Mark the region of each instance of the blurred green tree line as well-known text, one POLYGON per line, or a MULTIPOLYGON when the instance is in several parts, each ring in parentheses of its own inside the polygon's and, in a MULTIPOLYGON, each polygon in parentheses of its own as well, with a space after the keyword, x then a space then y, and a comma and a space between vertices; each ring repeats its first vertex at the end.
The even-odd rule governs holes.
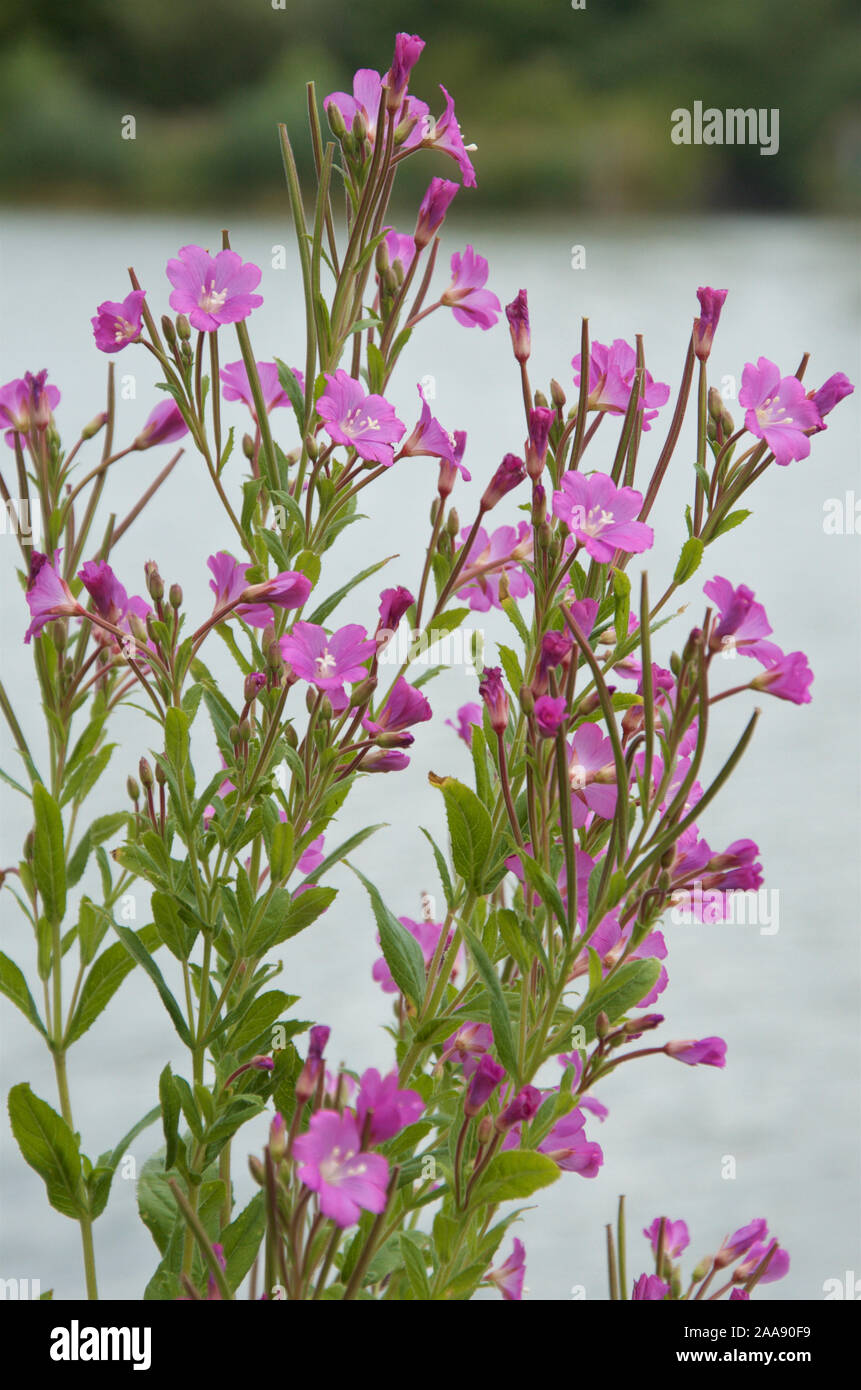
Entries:
MULTIPOLYGON (((453 93, 465 139, 478 144, 476 210, 576 209, 593 211, 800 208, 844 213, 861 205, 861 6, 854 0, 590 0, 581 9, 566 0, 438 0, 430 5, 408 0, 50 0, 0 0, 0 174, 4 201, 90 203, 117 209, 197 204, 258 209, 283 196, 275 123, 285 120, 298 137, 305 120, 305 80, 314 77, 319 96, 348 87, 356 66, 388 68, 396 30, 419 32, 428 44, 411 86, 439 113, 439 81, 453 93), (780 109, 780 150, 773 158, 747 146, 676 146, 670 140, 671 112, 700 100, 706 106, 780 109), (135 117, 135 140, 121 138, 125 116, 135 117)), ((405 195, 419 195, 429 164, 405 180, 405 195)))

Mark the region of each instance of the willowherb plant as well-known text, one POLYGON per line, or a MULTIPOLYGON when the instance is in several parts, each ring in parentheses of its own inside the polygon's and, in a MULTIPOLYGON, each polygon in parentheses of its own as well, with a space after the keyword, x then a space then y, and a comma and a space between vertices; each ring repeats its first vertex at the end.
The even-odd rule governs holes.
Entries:
MULTIPOLYGON (((10 518, 42 514, 44 553, 18 525, 33 658, 46 722, 45 752, 32 753, 4 689, 0 701, 25 772, 4 781, 31 805, 21 857, 2 877, 33 929, 34 962, 0 959, 2 990, 45 1038, 56 1072, 60 1113, 21 1083, 9 1095, 12 1130, 54 1207, 80 1224, 89 1297, 97 1296, 92 1224, 107 1204, 113 1174, 132 1137, 160 1117, 165 1142, 139 1178, 139 1207, 160 1255, 146 1298, 233 1298, 250 1270, 253 1298, 469 1299, 481 1285, 521 1298, 524 1246, 497 1253, 521 1201, 567 1172, 596 1177, 604 1154, 587 1130, 607 1113, 592 1091, 620 1065, 660 1053, 688 1065, 725 1066, 722 1039, 653 1041, 664 1017, 652 1010, 667 982, 662 915, 683 902, 719 921, 738 892, 763 882, 756 844, 743 838, 716 853, 697 826, 750 743, 758 711, 709 785, 699 783, 714 704, 749 688, 803 705, 813 677, 802 652, 783 653, 752 590, 718 575, 703 586, 709 604, 664 669, 652 657, 661 612, 720 536, 750 515, 738 503, 765 469, 805 458, 829 411, 852 387, 839 372, 814 392, 765 358, 744 367, 739 428, 708 381, 708 358, 727 292, 703 287, 674 405, 653 472, 639 490, 640 447, 671 395, 647 370, 642 340, 595 343, 582 325, 571 403, 559 382, 533 389, 528 298, 522 289, 505 309, 525 412, 525 446, 496 465, 469 460, 487 479, 474 519, 463 528, 450 502, 466 470, 466 433, 442 426, 422 393, 419 419, 410 431, 386 396, 402 349, 424 317, 448 307, 460 325, 492 329, 502 312, 473 246, 451 256, 451 282, 433 299, 441 227, 459 184, 433 177, 409 235, 386 219, 398 165, 430 148, 451 156, 465 188, 476 180, 448 92, 439 118, 407 90, 423 41, 399 34, 389 72, 359 71, 352 91, 324 101, 333 140, 325 143, 313 83, 307 101, 318 180, 309 224, 286 128, 280 134, 307 309, 302 368, 256 360, 248 330, 262 272, 230 248, 183 247, 167 264, 172 315, 158 316, 132 271, 127 298, 101 304, 93 321, 96 346, 106 353, 144 349, 158 361, 165 396, 128 448, 116 449, 112 372, 106 408, 65 452, 53 416, 60 394, 41 371, 0 390, 15 483, 0 482, 10 518), (358 778, 401 771, 418 727, 433 717, 425 689, 438 667, 407 679, 428 642, 492 607, 505 613, 512 633, 453 726, 471 750, 475 787, 438 775, 449 845, 431 844, 446 908, 439 921, 428 898, 420 922, 394 915, 354 860, 372 825, 332 849, 333 823, 358 778), (327 1030, 292 1017, 298 997, 272 986, 276 950, 333 906, 329 870, 346 862, 364 884, 382 952, 373 976, 392 999, 393 1070, 327 1071, 327 1030), (93 531, 113 465, 126 454, 183 438, 199 454, 225 512, 225 547, 210 556, 212 612, 187 615, 182 592, 148 562, 143 595, 130 598, 111 564, 118 542, 141 513, 152 513, 176 453, 123 521, 93 531), (74 1128, 66 1058, 136 965, 149 976, 189 1057, 184 1076, 163 1068, 157 1106, 111 1152, 89 1159, 74 1128), (429 543, 418 572, 383 590, 367 624, 332 625, 340 603, 385 560, 323 597, 325 558, 378 477, 418 455, 438 463, 429 543), (680 560, 657 600, 643 574, 634 592, 628 564, 653 545, 650 513, 674 456, 694 388, 698 448, 680 560), (124 808, 82 827, 88 795, 108 770, 112 714, 130 702, 155 722, 124 808), (264 1154, 249 1161, 260 1192, 236 1213, 230 1172, 237 1132, 271 1104, 275 1112, 264 1154), (235 434, 222 427, 221 398, 248 406, 247 477, 233 498, 224 483, 235 434), (204 706, 223 765, 199 780, 193 755, 204 706), (150 893, 152 922, 134 931, 117 907, 135 879, 150 893), (714 693, 714 657, 731 650, 750 679, 714 693), (220 685, 204 661, 213 633, 230 649, 235 676, 220 685), (274 437, 274 411, 284 410, 298 444, 285 451, 274 437), (94 860, 102 891, 68 905, 94 860), (490 530, 489 515, 504 504, 528 514, 490 530), (593 468, 598 429, 618 434, 593 468), (231 329, 237 333, 239 359, 221 363, 231 329), (336 182, 346 194, 345 228, 338 230, 336 182), (393 655, 405 622, 412 632, 401 663, 393 655), (101 434, 101 461, 82 461, 101 434), (303 1057, 293 1040, 311 1027, 303 1057)), ((657 1218, 647 1230, 656 1272, 628 1277, 622 1207, 616 1240, 608 1230, 611 1297, 645 1299, 739 1296, 787 1272, 788 1257, 760 1219, 740 1229, 685 1280, 675 1262, 689 1243, 685 1223, 657 1218)))

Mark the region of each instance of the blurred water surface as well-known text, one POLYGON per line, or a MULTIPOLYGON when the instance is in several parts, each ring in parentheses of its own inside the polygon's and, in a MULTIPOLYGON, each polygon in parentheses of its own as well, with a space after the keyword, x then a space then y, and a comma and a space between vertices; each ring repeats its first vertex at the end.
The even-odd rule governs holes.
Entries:
MULTIPOLYGON (((793 1256, 791 1274, 764 1296, 819 1298, 824 1280, 859 1266, 858 637, 858 537, 824 533, 824 507, 858 487, 858 397, 838 409, 808 460, 765 475, 746 525, 719 540, 683 596, 690 610, 656 639, 655 656, 664 663, 702 613, 701 583, 716 573, 750 584, 765 604, 779 645, 807 652, 816 675, 813 704, 801 710, 766 697, 757 736, 728 793, 707 811, 702 828, 714 847, 748 835, 760 844, 768 888, 778 892, 779 931, 764 935, 756 926, 668 927, 670 987, 661 999, 666 1038, 723 1034, 729 1046, 726 1071, 687 1068, 660 1057, 619 1071, 597 1094, 611 1109, 605 1125, 588 1124, 607 1160, 594 1182, 564 1174, 515 1228, 527 1244, 529 1297, 564 1301, 581 1285, 590 1299, 606 1297, 602 1231, 621 1191, 628 1196, 631 1277, 648 1267, 640 1229, 661 1213, 690 1223, 693 1263, 732 1229, 762 1214, 793 1256)), ((506 302, 527 286, 533 321, 533 385, 557 377, 568 390, 584 312, 599 342, 643 331, 651 373, 676 388, 699 283, 731 289, 712 359, 712 381, 740 382, 742 363, 764 353, 790 372, 808 350, 812 385, 839 369, 859 380, 857 233, 850 225, 815 220, 710 220, 706 222, 469 227, 455 223, 446 235, 449 253, 470 240, 491 263, 490 287, 506 302), (586 248, 586 269, 571 269, 572 243, 586 248)), ((105 359, 93 347, 88 321, 100 300, 123 298, 132 262, 157 314, 168 307, 164 263, 183 243, 220 244, 219 227, 205 220, 6 214, 0 232, 1 380, 46 366, 64 395, 57 416, 67 442, 103 405, 105 359)), ((441 801, 426 779, 430 770, 470 777, 468 755, 443 721, 476 692, 474 675, 455 668, 427 687, 437 718, 419 730, 409 771, 360 784, 330 831, 331 846, 370 821, 390 824, 361 849, 358 861, 396 913, 417 916, 421 891, 439 892, 421 825, 444 837, 441 801)), ((473 483, 457 500, 464 522, 502 452, 522 447, 522 408, 504 320, 490 333, 463 329, 443 310, 426 321, 406 350, 391 396, 406 423, 416 418, 416 382, 428 378, 434 411, 448 428, 466 428, 473 483)), ((333 875, 340 897, 318 925, 283 948, 284 986, 302 995, 301 1015, 331 1024, 330 1056, 356 1069, 391 1066, 387 1000, 372 981, 374 926, 364 894, 346 870, 333 875)), ((160 1068, 186 1060, 148 981, 136 972, 70 1056, 74 1114, 90 1155, 109 1148, 155 1101, 160 1068)), ((437 469, 419 458, 394 469, 372 491, 369 520, 349 528, 325 568, 319 592, 327 594, 377 557, 395 554, 386 570, 351 593, 338 617, 372 626, 380 586, 417 583, 437 469)), ((156 558, 167 581, 181 582, 190 614, 208 610, 206 555, 234 542, 199 461, 184 456, 150 513, 126 534, 115 560, 129 591, 141 591, 143 561, 156 558)), ((0 1127, 0 1275, 36 1278, 63 1298, 82 1293, 77 1230, 45 1205, 41 1181, 21 1161, 5 1120, 0 1127)), ((303 312, 296 261, 286 221, 232 226, 232 246, 264 268, 265 304, 249 323, 257 358, 303 364, 303 312), (287 246, 286 269, 270 268, 280 245, 287 246)), ((95 1233, 102 1289, 109 1297, 138 1298, 158 1256, 136 1215, 133 1182, 119 1178, 95 1233)), ((27 611, 14 579, 15 542, 4 538, 1 637, 3 677, 29 738, 43 746, 34 678, 21 642, 27 611)), ((692 491, 693 433, 686 431, 654 516, 658 541, 648 561, 653 594, 668 582, 684 535, 681 512, 692 491)), ((0 1012, 3 1092, 23 1078, 55 1104, 54 1080, 44 1047, 15 1010, 0 1012)), ((119 723, 121 746, 89 802, 93 816, 123 803, 125 779, 152 738, 150 722, 128 710, 119 723)), ((157 399, 149 357, 132 348, 115 359, 121 388, 117 440, 131 439, 157 399)), ((169 455, 165 450, 131 456, 116 467, 108 490, 110 508, 122 516, 169 455)), ((755 702, 746 696, 716 707, 709 770, 714 771, 737 737, 755 702)), ((35 974, 32 948, 10 896, 2 895, 1 947, 35 974)), ((25 827, 14 792, 2 790, 0 864, 17 860, 25 827)), ((243 1160, 266 1131, 262 1123, 242 1135, 234 1164, 240 1196, 251 1191, 243 1160)), ((195 728, 199 777, 216 766, 201 714, 195 728)), ((606 425, 592 447, 591 466, 607 467, 614 441, 606 425)), ((511 639, 505 621, 476 615, 489 643, 511 639)), ((237 680, 214 637, 205 658, 226 680, 237 680)), ((160 1140, 153 1128, 131 1146, 139 1168, 160 1140)), ((292 421, 284 411, 273 422, 285 448, 293 445, 292 421)), ((641 478, 656 456, 660 431, 644 441, 641 478)), ((2 765, 15 773, 15 757, 2 730, 2 765)), ((499 523, 518 518, 511 498, 492 518, 499 523)), ((227 471, 238 488, 242 461, 239 449, 227 471)), ((222 361, 240 356, 224 329, 222 361)), ((243 410, 229 406, 226 417, 244 430, 243 410)), ((138 894, 138 925, 148 919, 145 895, 138 894)), ((727 662, 727 685, 743 678, 727 662)))

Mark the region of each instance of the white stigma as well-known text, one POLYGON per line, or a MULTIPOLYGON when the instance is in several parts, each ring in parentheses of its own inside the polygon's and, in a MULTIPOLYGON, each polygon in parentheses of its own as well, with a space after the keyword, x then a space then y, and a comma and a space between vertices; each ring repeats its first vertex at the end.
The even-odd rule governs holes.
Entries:
POLYGON ((227 297, 227 290, 215 291, 211 285, 207 290, 206 285, 201 285, 200 296, 198 302, 199 307, 208 313, 213 313, 222 308, 227 297))
POLYGON ((336 664, 336 659, 326 648, 323 653, 315 659, 315 671, 318 677, 323 678, 329 677, 334 671, 336 664))

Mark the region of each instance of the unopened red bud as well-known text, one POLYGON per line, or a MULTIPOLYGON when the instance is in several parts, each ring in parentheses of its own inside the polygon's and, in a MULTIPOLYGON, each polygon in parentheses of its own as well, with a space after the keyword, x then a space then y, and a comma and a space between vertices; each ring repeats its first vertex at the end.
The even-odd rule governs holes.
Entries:
POLYGON ((145 566, 146 585, 149 595, 154 601, 158 601, 162 599, 164 595, 164 584, 155 562, 148 561, 145 566))
POLYGON ((566 394, 560 384, 554 379, 552 379, 550 385, 552 405, 558 410, 563 410, 567 399, 566 394))
POLYGON ((477 1135, 479 1143, 483 1145, 488 1143, 494 1132, 494 1121, 490 1115, 484 1115, 479 1122, 477 1129, 477 1135))
POLYGON ((166 341, 171 349, 176 345, 177 339, 176 328, 172 319, 169 315, 165 314, 161 316, 161 327, 166 341))
POLYGON ((157 761, 155 765, 155 777, 156 783, 160 786, 164 786, 166 783, 166 776, 162 764, 157 761))
POLYGON ((171 607, 177 610, 182 606, 183 598, 183 590, 179 584, 175 583, 171 585, 169 592, 169 600, 171 607))
POLYGON ((140 780, 144 788, 151 788, 154 784, 152 770, 146 758, 141 757, 139 764, 139 772, 140 780))
POLYGON ((286 1155, 287 1137, 285 1121, 281 1113, 277 1111, 270 1125, 269 1142, 268 1147, 273 1160, 277 1163, 286 1155))
POLYGON ((606 1011, 601 1011, 597 1016, 595 1023, 596 1036, 600 1039, 605 1039, 610 1030, 610 1021, 606 1011))

